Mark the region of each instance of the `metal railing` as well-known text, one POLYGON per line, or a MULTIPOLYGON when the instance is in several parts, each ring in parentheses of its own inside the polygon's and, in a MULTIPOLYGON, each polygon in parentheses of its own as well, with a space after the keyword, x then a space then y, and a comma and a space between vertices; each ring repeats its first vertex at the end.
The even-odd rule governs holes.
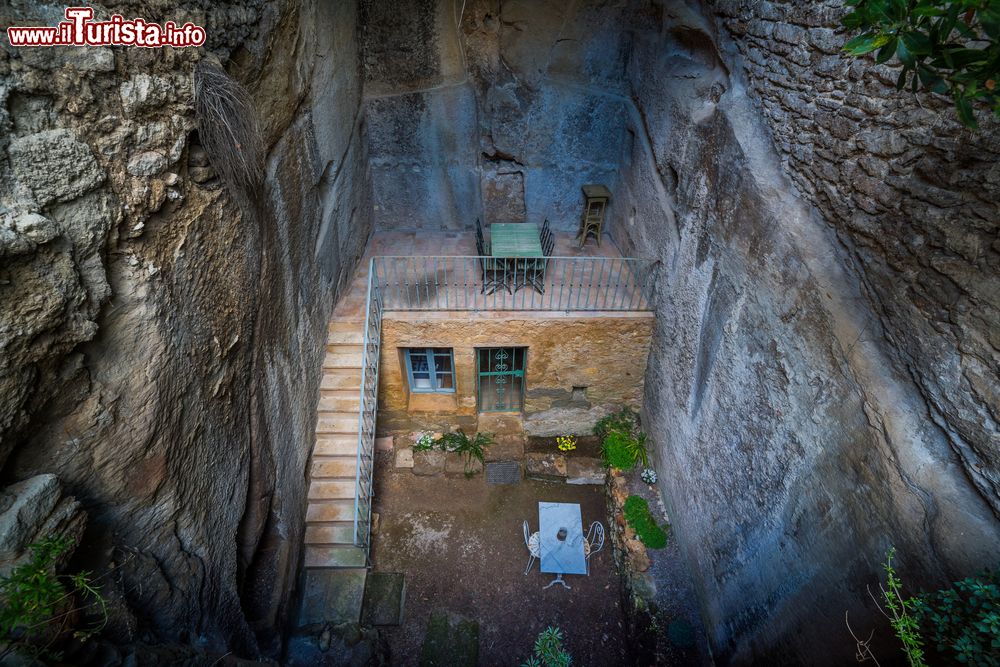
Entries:
POLYGON ((392 311, 483 311, 506 310, 548 311, 652 311, 656 262, 642 259, 602 257, 505 258, 474 256, 381 256, 373 259, 376 283, 384 299, 384 309, 392 311))
POLYGON ((372 259, 369 269, 364 330, 359 413, 358 446, 356 466, 356 483, 354 517, 354 544, 364 549, 367 562, 370 547, 374 454, 374 444, 377 414, 377 397, 383 302, 379 286, 375 279, 375 267, 372 259))

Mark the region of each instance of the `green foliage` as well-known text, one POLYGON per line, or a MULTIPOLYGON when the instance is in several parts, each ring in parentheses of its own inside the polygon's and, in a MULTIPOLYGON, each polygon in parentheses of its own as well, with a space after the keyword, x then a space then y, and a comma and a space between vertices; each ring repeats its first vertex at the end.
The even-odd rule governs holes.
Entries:
POLYGON ((630 436, 619 432, 613 432, 605 438, 602 447, 602 454, 605 464, 609 467, 618 468, 624 470, 628 470, 635 466, 637 459, 630 436))
POLYGON ((90 572, 82 572, 71 575, 58 575, 55 571, 57 560, 70 548, 69 539, 49 537, 31 546, 32 559, 27 563, 14 568, 8 577, 0 578, 0 642, 5 648, 0 654, 0 660, 10 651, 17 650, 37 658, 47 656, 58 657, 49 648, 68 629, 74 616, 84 609, 99 607, 101 619, 95 625, 72 633, 75 639, 86 639, 104 627, 107 620, 106 603, 93 583, 90 572), (83 607, 74 607, 75 598, 90 598, 92 602, 83 607))
POLYGON ((1000 664, 1000 577, 996 571, 988 570, 981 575, 956 582, 950 587, 918 596, 914 605, 914 615, 923 633, 942 655, 960 663, 978 667, 995 667, 1000 664))
POLYGON ((894 58, 903 66, 896 84, 898 89, 924 90, 952 96, 960 119, 968 127, 978 127, 971 106, 975 100, 983 101, 1000 117, 1000 29, 1000 3, 996 0, 845 0, 852 11, 843 18, 843 25, 858 34, 844 44, 844 51, 855 56, 876 52, 876 63, 885 63, 894 58))
POLYGON ((916 602, 915 598, 904 598, 902 592, 902 584, 892 564, 892 560, 895 555, 895 548, 889 548, 883 568, 886 574, 886 584, 882 591, 882 606, 902 646, 910 667, 927 667, 924 659, 923 642, 915 612, 916 602))
POLYGON ((669 526, 665 524, 663 529, 659 526, 650 511, 647 501, 640 496, 632 495, 626 499, 623 508, 623 513, 626 520, 632 527, 640 541, 649 549, 663 549, 666 545, 668 536, 665 528, 669 531, 669 526))
POLYGON ((442 451, 459 453, 466 455, 466 475, 471 475, 470 467, 473 459, 477 460, 480 464, 484 464, 485 447, 493 443, 493 433, 478 432, 471 438, 460 429, 455 432, 445 434, 435 442, 442 451))
POLYGON ((625 470, 631 469, 639 460, 644 467, 648 467, 648 453, 646 447, 647 435, 640 430, 638 414, 628 406, 619 411, 604 417, 595 424, 594 433, 602 440, 602 453, 606 465, 625 470))
POLYGON ((599 420, 594 427, 593 432, 602 442, 612 432, 619 432, 629 434, 636 434, 639 430, 639 424, 638 413, 629 407, 625 407, 618 412, 610 414, 599 420))
POLYGON ((431 434, 423 434, 417 439, 416 443, 412 446, 413 451, 426 451, 432 449, 434 446, 434 440, 431 434))
POLYGON ((533 648, 533 654, 527 658, 521 667, 568 667, 572 662, 572 658, 569 652, 563 647, 563 632, 557 627, 549 626, 539 634, 533 648))

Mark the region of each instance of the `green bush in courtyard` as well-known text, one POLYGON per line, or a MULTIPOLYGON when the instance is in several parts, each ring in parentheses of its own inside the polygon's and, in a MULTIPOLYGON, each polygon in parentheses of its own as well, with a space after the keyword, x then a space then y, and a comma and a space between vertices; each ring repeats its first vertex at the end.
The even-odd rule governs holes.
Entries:
MULTIPOLYGON (((656 549, 663 549, 666 545, 668 536, 666 530, 660 527, 651 513, 647 502, 643 497, 632 495, 626 499, 623 509, 623 513, 627 522, 633 529, 640 540, 647 548, 656 549)), ((665 524, 666 529, 670 527, 665 524)))

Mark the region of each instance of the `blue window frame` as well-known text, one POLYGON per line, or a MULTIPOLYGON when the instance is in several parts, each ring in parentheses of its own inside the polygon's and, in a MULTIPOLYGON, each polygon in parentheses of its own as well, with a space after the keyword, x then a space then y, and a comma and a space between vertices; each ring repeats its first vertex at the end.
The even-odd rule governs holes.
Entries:
POLYGON ((405 348, 406 367, 410 390, 419 393, 451 393, 455 392, 453 354, 451 348, 405 348))

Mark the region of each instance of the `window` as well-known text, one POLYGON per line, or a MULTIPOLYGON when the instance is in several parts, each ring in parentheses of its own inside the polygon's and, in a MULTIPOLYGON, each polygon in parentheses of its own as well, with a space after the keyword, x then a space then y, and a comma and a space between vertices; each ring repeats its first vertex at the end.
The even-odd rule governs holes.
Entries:
POLYGON ((455 392, 453 356, 451 348, 407 348, 405 352, 408 379, 411 391, 422 393, 450 393, 455 392))

